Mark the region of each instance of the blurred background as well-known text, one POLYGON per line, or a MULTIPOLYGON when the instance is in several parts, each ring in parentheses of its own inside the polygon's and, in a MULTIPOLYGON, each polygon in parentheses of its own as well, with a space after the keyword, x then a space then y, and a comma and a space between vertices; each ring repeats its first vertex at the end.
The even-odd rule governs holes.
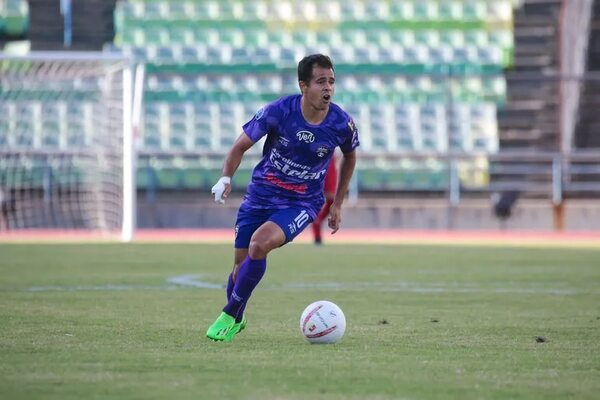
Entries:
POLYGON ((230 228, 261 146, 253 147, 233 180, 234 193, 224 207, 211 201, 210 188, 218 179, 225 154, 247 120, 264 104, 286 94, 298 93, 296 66, 304 55, 319 52, 330 55, 335 63, 337 81, 335 101, 353 116, 360 132, 359 162, 345 206, 344 228, 555 230, 600 230, 600 0, 249 0, 76 0, 0 0, 0 171, 1 231, 32 229, 134 230, 138 228, 230 228))

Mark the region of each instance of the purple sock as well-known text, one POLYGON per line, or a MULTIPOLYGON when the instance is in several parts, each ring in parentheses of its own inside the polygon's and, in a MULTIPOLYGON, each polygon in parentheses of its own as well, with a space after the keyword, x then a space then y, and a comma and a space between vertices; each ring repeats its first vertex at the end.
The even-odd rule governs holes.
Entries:
POLYGON ((266 259, 254 260, 247 256, 241 264, 237 275, 235 284, 227 305, 223 309, 224 312, 237 318, 238 314, 241 317, 240 311, 243 311, 244 306, 250 297, 252 292, 264 275, 266 268, 266 259))
MULTIPOLYGON (((227 300, 229 303, 234 286, 233 278, 233 274, 231 272, 228 279, 226 293, 227 291, 227 300)), ((236 318, 236 323, 237 323, 241 322, 246 305, 246 303, 244 303, 238 312, 238 316, 236 318)))
POLYGON ((236 317, 236 323, 240 323, 242 321, 244 313, 246 306, 247 303, 245 301, 240 308, 236 317))
POLYGON ((233 273, 230 273, 227 284, 226 291, 227 297, 227 301, 229 301, 231 294, 233 291, 234 286, 233 277, 233 273))

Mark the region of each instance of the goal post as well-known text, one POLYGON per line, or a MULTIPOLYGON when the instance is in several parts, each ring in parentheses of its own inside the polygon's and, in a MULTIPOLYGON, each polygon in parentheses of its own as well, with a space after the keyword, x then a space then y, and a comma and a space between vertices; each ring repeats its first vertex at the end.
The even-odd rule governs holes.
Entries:
POLYGON ((98 52, 33 52, 21 57, 0 53, 0 201, 1 207, 0 230, 78 230, 118 236, 124 241, 132 241, 136 223, 136 139, 134 135, 139 122, 143 90, 135 86, 143 85, 143 67, 138 67, 128 58, 121 55, 98 52))

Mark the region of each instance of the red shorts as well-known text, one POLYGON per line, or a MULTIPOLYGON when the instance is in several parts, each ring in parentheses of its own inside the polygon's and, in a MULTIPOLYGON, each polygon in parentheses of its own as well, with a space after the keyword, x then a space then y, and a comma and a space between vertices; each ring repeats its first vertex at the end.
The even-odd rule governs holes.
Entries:
POLYGON ((324 193, 327 194, 334 195, 336 191, 338 179, 337 167, 335 158, 333 158, 330 163, 328 169, 326 173, 324 185, 324 193))

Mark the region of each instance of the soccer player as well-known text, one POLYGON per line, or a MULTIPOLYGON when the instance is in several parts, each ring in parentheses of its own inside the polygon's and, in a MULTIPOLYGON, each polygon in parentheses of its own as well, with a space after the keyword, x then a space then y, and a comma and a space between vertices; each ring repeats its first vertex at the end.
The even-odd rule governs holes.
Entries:
POLYGON ((335 155, 331 161, 327 170, 325 177, 324 189, 325 203, 316 218, 312 224, 314 243, 319 246, 322 242, 322 224, 329 213, 330 207, 333 202, 336 192, 338 175, 337 170, 335 155))
POLYGON ((206 331, 207 338, 217 341, 229 341, 247 325, 244 311, 251 294, 265 273, 267 256, 269 252, 291 241, 315 219, 324 203, 323 186, 326 171, 336 148, 340 148, 342 152, 339 183, 330 211, 328 225, 333 234, 339 230, 341 221, 341 208, 356 162, 356 148, 359 144, 358 132, 351 117, 332 101, 335 89, 334 67, 329 57, 321 54, 314 54, 303 58, 298 65, 298 78, 301 94, 282 97, 259 110, 250 121, 243 126, 243 133, 236 139, 225 159, 221 177, 212 189, 216 202, 222 203, 231 191, 231 178, 239 166, 245 152, 266 134, 262 158, 253 171, 251 181, 238 212, 235 228, 235 249, 234 266, 227 283, 227 303, 216 320, 206 331))

